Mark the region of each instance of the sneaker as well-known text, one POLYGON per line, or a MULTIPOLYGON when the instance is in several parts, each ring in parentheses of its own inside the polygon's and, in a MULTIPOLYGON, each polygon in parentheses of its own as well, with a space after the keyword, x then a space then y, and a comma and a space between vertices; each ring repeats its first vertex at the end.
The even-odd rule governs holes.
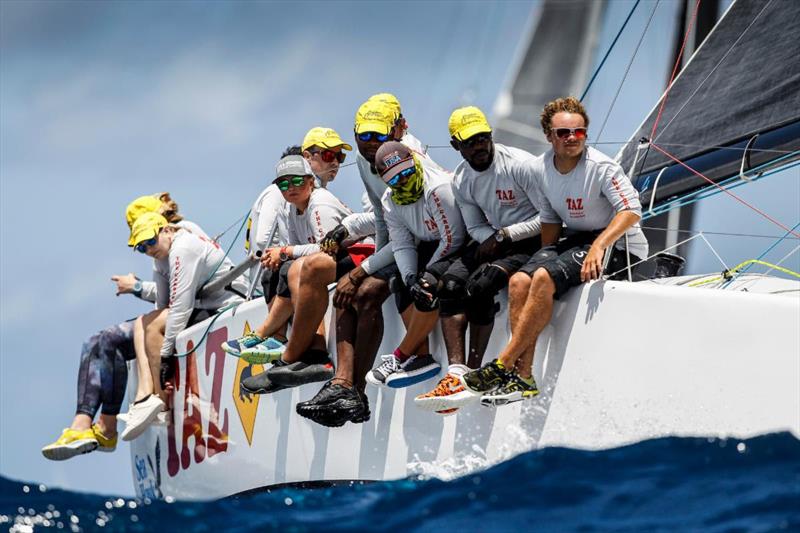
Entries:
POLYGON ((532 399, 538 395, 539 391, 534 381, 530 386, 515 373, 510 373, 506 382, 497 389, 486 394, 481 397, 481 405, 489 407, 496 407, 520 401, 532 399))
POLYGON ((158 396, 153 394, 144 399, 132 404, 126 416, 126 426, 120 434, 120 438, 125 441, 129 441, 135 439, 143 433, 157 417, 158 413, 165 409, 165 404, 158 396))
POLYGON ((242 351, 257 345, 265 341, 266 340, 252 331, 239 338, 228 340, 221 344, 222 349, 227 353, 236 356, 241 356, 242 351))
POLYGON ((287 364, 281 360, 284 365, 276 365, 267 371, 270 381, 285 387, 294 387, 316 382, 331 380, 334 376, 334 366, 327 352, 319 350, 310 350, 303 354, 302 360, 287 364))
POLYGON ((286 348, 286 343, 279 341, 272 336, 261 342, 244 349, 241 351, 240 358, 251 364, 268 364, 280 359, 286 348))
POLYGON ((459 409, 457 408, 453 408, 449 409, 441 410, 434 412, 443 416, 449 416, 456 413, 459 409))
POLYGON ((100 429, 97 424, 93 424, 91 429, 98 444, 97 451, 104 452, 111 452, 115 451, 117 445, 118 439, 118 434, 116 434, 111 438, 106 437, 104 433, 100 429))
MULTIPOLYGON (((267 370, 260 373, 242 380, 240 385, 241 389, 250 394, 270 394, 286 388, 285 386, 279 385, 271 381, 267 370)), ((278 359, 273 365, 273 368, 286 365, 282 360, 278 359)))
POLYGON ((98 441, 92 428, 82 431, 67 428, 63 430, 62 434, 57 441, 42 448, 42 453, 45 458, 58 461, 69 459, 77 455, 89 453, 98 448, 98 441))
POLYGON ((410 356, 406 361, 402 362, 393 354, 381 356, 383 363, 378 367, 370 371, 366 376, 367 382, 377 386, 385 386, 393 388, 403 388, 426 380, 438 374, 441 367, 430 354, 410 356))
POLYGON ((506 382, 508 373, 498 360, 495 359, 485 364, 479 369, 465 373, 460 379, 462 384, 469 391, 475 394, 481 394, 489 392, 498 388, 506 382))
POLYGON ((459 376, 448 372, 439 382, 433 390, 427 393, 419 395, 414 399, 415 404, 421 409, 431 411, 435 411, 441 414, 453 414, 455 410, 468 404, 476 400, 477 396, 466 390, 460 381, 459 376))
POLYGON ((348 421, 355 421, 354 418, 365 422, 364 415, 366 410, 366 420, 369 419, 368 407, 364 405, 361 395, 354 389, 333 382, 329 380, 312 399, 307 401, 298 403, 295 410, 299 415, 309 419, 321 425, 329 427, 340 427, 348 421))

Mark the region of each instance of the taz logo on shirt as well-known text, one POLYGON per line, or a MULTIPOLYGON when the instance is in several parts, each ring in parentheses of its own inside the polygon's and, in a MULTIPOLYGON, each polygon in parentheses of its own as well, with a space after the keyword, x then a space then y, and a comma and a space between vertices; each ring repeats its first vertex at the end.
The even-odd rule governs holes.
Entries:
POLYGON ((506 190, 500 189, 496 189, 496 195, 499 202, 501 206, 517 206, 517 200, 513 189, 506 190))
POLYGON ((432 219, 423 219, 424 223, 429 232, 436 232, 438 228, 434 220, 432 219))
POLYGON ((566 198, 567 207, 571 218, 584 218, 585 214, 583 204, 583 198, 566 198))

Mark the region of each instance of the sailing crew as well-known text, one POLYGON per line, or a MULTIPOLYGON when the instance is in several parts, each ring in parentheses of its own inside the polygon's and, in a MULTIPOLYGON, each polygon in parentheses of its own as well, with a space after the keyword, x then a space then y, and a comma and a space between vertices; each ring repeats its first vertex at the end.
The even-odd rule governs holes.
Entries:
MULTIPOLYGON (((354 130, 358 151, 357 164, 374 216, 375 253, 338 281, 333 300, 337 313, 337 366, 335 378, 329 382, 311 399, 297 405, 297 413, 327 427, 340 426, 347 422, 362 423, 370 419, 368 400, 365 393, 366 375, 371 369, 383 336, 382 304, 390 296, 389 281, 397 272, 386 226, 381 199, 387 187, 375 169, 375 154, 382 144, 388 141, 400 141, 412 150, 425 165, 437 166, 425 152, 421 143, 407 131, 408 127, 397 98, 389 93, 381 93, 372 96, 359 107, 355 115, 354 130)), ((342 225, 327 236, 325 249, 334 251, 345 238, 355 239, 365 233, 350 235, 356 229, 351 225, 342 225)))
MULTIPOLYGON (((115 450, 118 439, 117 420, 125 394, 128 372, 127 362, 136 359, 137 364, 138 386, 134 401, 137 405, 156 403, 152 396, 154 391, 151 369, 145 353, 141 353, 138 358, 134 345, 135 323, 143 320, 141 316, 104 329, 91 336, 83 345, 78 376, 78 397, 76 413, 69 428, 65 429, 58 440, 42 449, 43 456, 53 460, 65 460, 80 454, 98 451, 111 452, 115 450)), ((166 193, 137 197, 126 207, 126 219, 129 229, 140 215, 150 212, 158 212, 174 224, 179 225, 199 234, 205 235, 201 228, 179 214, 178 204, 166 193)), ((131 294, 144 301, 156 302, 156 282, 142 280, 130 273, 125 275, 115 275, 110 278, 116 283, 116 295, 131 294)), ((160 312, 156 310, 143 316, 147 318, 160 312)), ((163 404, 155 407, 160 411, 163 404)))
POLYGON ((531 191, 522 186, 524 163, 535 158, 531 153, 493 142, 491 125, 478 107, 469 106, 453 110, 448 122, 451 146, 465 159, 456 167, 453 183, 454 195, 473 243, 466 247, 461 255, 444 276, 441 296, 443 308, 445 297, 456 305, 450 316, 441 322, 444 341, 450 366, 447 374, 432 391, 415 397, 416 406, 425 409, 447 412, 470 403, 476 397, 462 387, 458 379, 464 372, 479 368, 493 329, 495 315, 499 307, 494 298, 508 283, 509 276, 518 270, 540 246, 538 213, 531 191), (467 324, 470 332, 468 357, 464 352, 467 324))
MULTIPOLYGON (((162 389, 173 379, 175 367, 175 344, 178 334, 191 324, 213 314, 222 308, 241 302, 247 287, 245 276, 239 276, 226 287, 201 297, 197 295, 202 287, 223 277, 234 265, 214 241, 170 223, 162 216, 156 213, 146 213, 138 218, 132 227, 129 243, 135 250, 152 258, 154 266, 153 276, 157 286, 156 308, 162 311, 160 320, 144 325, 144 347, 152 366, 154 361, 160 362, 159 383, 162 389)), ((129 414, 126 427, 121 436, 125 440, 135 439, 151 424, 158 412, 141 416, 134 411, 135 403, 129 414)))
POLYGON ((609 254, 607 272, 624 275, 625 267, 647 256, 648 244, 638 223, 641 218, 641 206, 637 192, 619 164, 595 149, 585 146, 589 118, 581 102, 573 97, 555 99, 546 105, 541 115, 541 126, 552 148, 540 157, 528 163, 527 183, 535 192, 540 211, 542 248, 511 277, 509 285, 509 309, 512 338, 497 358, 462 377, 462 384, 473 393, 482 395, 481 404, 495 406, 534 398, 538 393, 530 362, 515 368, 517 361, 528 353, 532 356, 539 335, 551 319, 554 299, 558 299, 573 287, 598 278, 603 274, 604 255, 609 254), (568 231, 562 240, 563 224, 568 231))
POLYGON ((270 393, 288 387, 330 379, 333 375, 333 366, 326 348, 323 319, 328 303, 327 285, 354 267, 353 259, 344 250, 336 260, 320 252, 319 241, 352 212, 326 189, 315 187, 315 178, 308 161, 300 156, 286 156, 279 161, 274 182, 290 205, 288 221, 289 244, 278 249, 269 249, 262 257, 262 265, 279 275, 275 301, 266 319, 256 330, 255 334, 262 338, 268 338, 294 314, 293 327, 284 351, 276 356, 266 352, 242 350, 241 357, 251 363, 266 364, 272 362, 273 366, 266 371, 243 380, 242 389, 257 394, 270 393))
POLYGON ((402 286, 395 296, 398 310, 403 317, 407 332, 397 349, 391 354, 382 356, 382 363, 366 375, 366 380, 374 385, 396 388, 409 386, 435 376, 441 368, 428 351, 427 338, 441 314, 444 323, 451 315, 454 303, 443 293, 440 298, 438 286, 456 259, 467 237, 460 211, 455 202, 451 185, 452 175, 432 167, 425 167, 409 148, 398 142, 387 142, 380 147, 375 156, 376 168, 388 188, 381 199, 394 256, 402 286))

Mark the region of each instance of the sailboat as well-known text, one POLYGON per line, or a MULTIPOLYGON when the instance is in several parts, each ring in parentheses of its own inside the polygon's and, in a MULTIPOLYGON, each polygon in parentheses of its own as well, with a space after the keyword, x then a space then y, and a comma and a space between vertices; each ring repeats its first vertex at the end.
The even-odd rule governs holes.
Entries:
MULTIPOLYGON (((373 417, 366 423, 333 429, 322 427, 294 414, 295 404, 316 394, 316 384, 260 396, 247 395, 238 387, 242 379, 264 369, 225 354, 219 344, 248 330, 267 313, 263 301, 254 299, 184 331, 177 340, 178 352, 195 351, 178 362, 171 425, 151 427, 131 445, 133 481, 141 498, 211 499, 283 485, 310 486, 431 475, 445 478, 465 474, 534 448, 548 446, 599 449, 670 435, 742 438, 787 429, 800 437, 800 281, 732 270, 701 276, 677 276, 674 269, 661 278, 637 282, 597 281, 575 289, 556 305, 553 320, 538 340, 534 374, 542 392, 535 400, 491 410, 474 404, 447 418, 417 410, 412 399, 430 386, 430 382, 399 390, 367 388, 373 417)), ((722 189, 729 195, 733 185, 760 178, 800 158, 800 49, 800 3, 780 0, 738 0, 727 11, 617 157, 631 175, 648 213, 657 214, 722 189)), ((381 353, 387 353, 398 343, 404 329, 389 304, 381 353)), ((486 356, 498 353, 509 337, 504 300, 486 356)), ((432 334, 432 353, 441 363, 446 360, 441 334, 432 334)), ((325 319, 331 353, 335 353, 333 318, 330 312, 325 319)), ((597 17, 589 8, 583 15, 597 17)), ((515 108, 525 110, 525 100, 515 108)))

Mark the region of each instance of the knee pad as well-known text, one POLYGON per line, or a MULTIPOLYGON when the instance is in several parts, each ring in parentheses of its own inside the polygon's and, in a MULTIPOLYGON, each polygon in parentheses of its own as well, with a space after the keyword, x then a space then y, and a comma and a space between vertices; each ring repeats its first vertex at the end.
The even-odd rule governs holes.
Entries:
POLYGON ((441 284, 441 288, 439 292, 440 302, 440 312, 442 316, 452 316, 464 312, 464 302, 466 298, 466 281, 458 277, 450 276, 446 274, 442 277, 441 284))
POLYGON ((490 264, 482 265, 482 266, 471 275, 466 285, 466 293, 470 298, 479 300, 489 298, 493 299, 494 295, 506 286, 508 282, 508 276, 504 270, 496 266, 490 264))

